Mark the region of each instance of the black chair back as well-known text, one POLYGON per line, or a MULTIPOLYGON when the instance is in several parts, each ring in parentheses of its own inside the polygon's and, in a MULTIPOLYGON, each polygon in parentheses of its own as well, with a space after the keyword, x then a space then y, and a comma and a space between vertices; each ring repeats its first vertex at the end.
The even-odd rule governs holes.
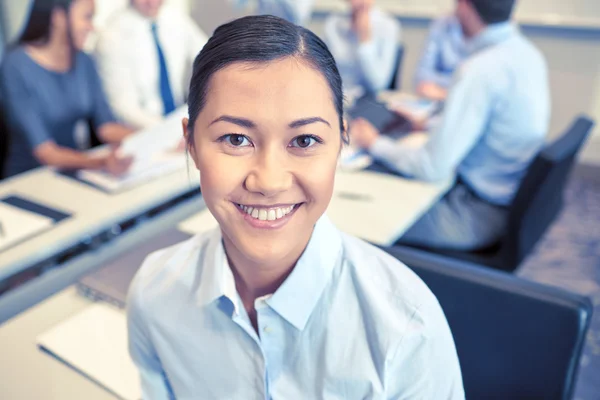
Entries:
POLYGON ((558 215, 563 205, 563 196, 565 187, 576 156, 589 134, 594 124, 590 119, 580 115, 564 135, 541 151, 531 164, 521 184, 510 209, 507 233, 502 243, 501 258, 506 270, 514 270, 529 253, 558 215))
POLYGON ((593 308, 589 299, 578 295, 524 280, 513 275, 476 266, 416 249, 395 247, 384 249, 415 271, 434 293, 443 309, 453 334, 461 367, 466 399, 571 399, 575 385, 581 355, 593 308))
POLYGON ((3 106, 0 99, 0 181, 5 177, 5 167, 8 156, 9 148, 9 144, 10 138, 9 131, 3 106))

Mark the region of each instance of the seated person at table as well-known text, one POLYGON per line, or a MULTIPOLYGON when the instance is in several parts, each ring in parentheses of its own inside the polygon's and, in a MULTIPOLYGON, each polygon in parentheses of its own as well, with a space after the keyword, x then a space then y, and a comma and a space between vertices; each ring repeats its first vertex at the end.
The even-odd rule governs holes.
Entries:
POLYGON ((195 61, 189 100, 189 116, 183 122, 189 153, 200 173, 203 199, 220 227, 148 256, 134 279, 127 299, 130 353, 140 372, 144 399, 401 399, 465 399, 459 365, 451 333, 438 301, 420 279, 403 264, 368 243, 339 232, 324 214, 332 195, 338 157, 347 136, 343 124, 343 98, 340 75, 326 45, 310 31, 273 16, 248 16, 219 27, 195 61))
POLYGON ((447 91, 452 81, 453 74, 458 66, 466 56, 466 51, 464 35, 460 23, 455 15, 451 15, 438 19, 432 23, 424 51, 417 69, 416 80, 417 93, 422 96, 435 100, 444 100, 447 95, 447 91))
POLYGON ((457 185, 401 238, 404 243, 431 247, 473 250, 490 246, 500 239, 506 228, 508 209, 530 163, 543 145, 548 128, 550 108, 547 66, 543 56, 519 31, 509 20, 515 0, 457 0, 457 15, 468 38, 469 57, 457 72, 458 76, 449 93, 441 119, 432 130, 428 142, 419 150, 382 136, 365 120, 356 121, 351 128, 352 139, 357 146, 367 149, 377 159, 396 171, 418 179, 434 181, 458 175, 457 185))
POLYGON ((373 5, 374 0, 348 0, 352 9, 349 14, 333 14, 325 20, 324 39, 336 61, 346 90, 354 90, 358 87, 370 92, 376 92, 388 88, 392 82, 394 73, 398 67, 397 62, 397 53, 400 40, 401 30, 399 22, 382 10, 373 5))
MULTIPOLYGON (((258 3, 256 13, 258 15, 274 15, 285 19, 295 24, 302 25, 306 24, 310 18, 312 11, 314 0, 257 0, 258 3)), ((241 6, 246 6, 251 0, 234 0, 241 6)))
POLYGON ((99 71, 111 105, 120 120, 136 128, 145 128, 150 127, 161 121, 163 117, 185 103, 187 86, 191 72, 190 67, 194 58, 207 40, 206 36, 189 17, 180 11, 163 5, 163 0, 131 0, 130 6, 115 14, 100 33, 96 53, 99 71))
POLYGON ((7 115, 11 138, 6 170, 8 177, 45 164, 65 168, 107 169, 114 173, 124 172, 131 160, 119 160, 114 150, 104 157, 91 156, 79 151, 76 134, 91 121, 101 141, 117 144, 133 131, 128 128, 117 124, 104 95, 100 81, 92 59, 81 50, 88 35, 93 28, 94 0, 35 0, 30 10, 29 19, 16 47, 7 54, 0 71, 3 97, 3 106, 7 115))

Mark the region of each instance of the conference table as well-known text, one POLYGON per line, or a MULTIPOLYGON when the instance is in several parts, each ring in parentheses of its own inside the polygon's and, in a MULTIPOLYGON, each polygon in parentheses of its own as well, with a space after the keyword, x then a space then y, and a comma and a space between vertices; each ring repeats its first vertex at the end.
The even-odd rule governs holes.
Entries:
MULTIPOLYGON (((0 297, 0 351, 4 360, 0 365, 0 398, 89 399, 116 399, 116 395, 38 348, 35 339, 54 326, 92 306, 94 302, 78 293, 75 283, 83 276, 135 250, 141 244, 174 227, 187 226, 187 233, 194 233, 194 221, 208 212, 201 198, 198 173, 187 165, 179 170, 117 194, 108 194, 48 168, 40 168, 17 178, 0 183, 0 197, 16 194, 68 212, 72 216, 52 229, 0 254, 0 279, 27 269, 68 247, 113 231, 111 238, 88 246, 85 251, 0 297), (121 233, 122 223, 136 218, 137 222, 121 233), (25 308, 30 309, 1 324, 25 308), (147 212, 159 208, 160 212, 147 212)), ((441 198, 453 183, 451 179, 435 183, 424 183, 377 171, 350 171, 340 168, 337 173, 333 196, 326 213, 335 225, 341 230, 382 246, 392 245, 413 223, 441 198)))

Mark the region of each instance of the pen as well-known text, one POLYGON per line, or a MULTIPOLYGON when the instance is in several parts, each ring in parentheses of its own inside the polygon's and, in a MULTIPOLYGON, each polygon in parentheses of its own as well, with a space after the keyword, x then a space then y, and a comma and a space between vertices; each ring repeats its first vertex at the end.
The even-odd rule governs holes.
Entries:
POLYGON ((345 192, 338 192, 337 195, 339 197, 350 200, 363 201, 371 201, 372 197, 366 194, 357 193, 345 192))

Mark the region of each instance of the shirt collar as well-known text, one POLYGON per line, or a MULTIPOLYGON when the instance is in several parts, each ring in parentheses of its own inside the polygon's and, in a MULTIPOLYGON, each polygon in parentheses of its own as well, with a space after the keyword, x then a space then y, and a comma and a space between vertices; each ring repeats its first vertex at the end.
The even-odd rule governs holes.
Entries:
MULTIPOLYGON (((342 248, 342 241, 340 233, 326 216, 322 216, 316 224, 313 233, 305 250, 288 277, 272 296, 268 296, 265 301, 269 306, 283 318, 300 330, 304 328, 314 308, 331 277, 333 269, 341 256, 342 248)), ((199 262, 204 262, 200 284, 196 296, 200 305, 207 305, 222 297, 227 297, 237 312, 241 304, 235 286, 234 278, 228 263, 222 243, 221 231, 217 229, 209 240, 205 258, 199 262)))
POLYGON ((139 23, 152 26, 152 24, 159 25, 161 20, 163 19, 164 11, 165 6, 162 6, 157 15, 156 18, 149 18, 140 13, 133 5, 129 6, 130 13, 139 23))
POLYGON ((502 42, 508 39, 518 33, 518 28, 511 22, 501 22, 503 23, 491 24, 489 26, 476 36, 467 41, 467 50, 468 54, 473 54, 485 48, 502 42))

